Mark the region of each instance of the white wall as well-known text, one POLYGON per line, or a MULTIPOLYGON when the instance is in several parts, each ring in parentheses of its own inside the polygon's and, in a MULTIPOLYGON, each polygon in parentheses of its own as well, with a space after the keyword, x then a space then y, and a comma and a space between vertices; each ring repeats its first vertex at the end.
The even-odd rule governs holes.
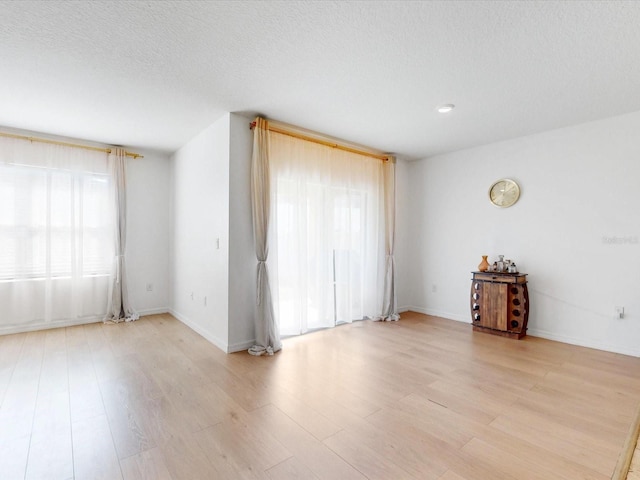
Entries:
POLYGON ((142 154, 145 158, 127 159, 127 233, 127 255, 130 296, 134 306, 141 315, 167 312, 169 308, 169 272, 170 194, 170 162, 168 154, 131 148, 130 150, 142 154), (152 291, 147 291, 147 284, 152 284, 152 291))
POLYGON ((529 334, 634 355, 640 355, 640 189, 637 184, 640 177, 640 116, 639 112, 631 114, 426 159, 408 165, 408 187, 411 193, 409 208, 411 222, 405 223, 400 235, 408 238, 413 261, 401 274, 407 274, 403 307, 466 322, 470 321, 468 300, 471 271, 476 270, 483 253, 493 259, 500 253, 515 261, 520 270, 529 274, 530 305, 529 334), (522 193, 519 202, 511 208, 499 209, 489 203, 487 193, 491 182, 503 177, 513 178, 521 185, 522 193), (625 306, 625 319, 614 319, 615 305, 625 306))
POLYGON ((257 263, 254 249, 252 224, 250 178, 250 173, 253 135, 248 126, 252 119, 231 113, 229 173, 230 188, 229 199, 230 204, 229 219, 229 351, 237 351, 245 349, 253 345, 255 341, 254 314, 257 263))
POLYGON ((172 301, 170 311, 175 316, 223 350, 228 348, 228 301, 229 237, 229 153, 230 117, 226 114, 186 144, 172 156, 172 214, 171 261, 172 301))
POLYGON ((396 292, 398 305, 405 308, 412 304, 410 276, 407 274, 413 262, 414 240, 411 230, 412 218, 411 219, 412 203, 412 197, 410 189, 410 175, 412 164, 398 157, 396 165, 396 229, 394 254, 396 266, 396 292))

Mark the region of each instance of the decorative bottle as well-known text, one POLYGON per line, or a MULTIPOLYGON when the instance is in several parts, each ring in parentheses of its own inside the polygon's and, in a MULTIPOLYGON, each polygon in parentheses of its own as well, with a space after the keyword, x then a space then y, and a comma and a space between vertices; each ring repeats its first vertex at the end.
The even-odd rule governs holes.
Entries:
POLYGON ((478 265, 478 269, 480 272, 484 272, 488 270, 489 268, 489 263, 487 259, 488 256, 483 254, 481 263, 478 265))

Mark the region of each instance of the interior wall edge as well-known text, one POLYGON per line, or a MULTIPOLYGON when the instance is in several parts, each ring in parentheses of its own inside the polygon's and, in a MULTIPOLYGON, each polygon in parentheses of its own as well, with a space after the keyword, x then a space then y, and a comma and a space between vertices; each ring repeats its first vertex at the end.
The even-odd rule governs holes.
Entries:
POLYGON ((216 337, 212 334, 203 329, 195 322, 191 320, 187 317, 179 313, 173 309, 169 309, 168 313, 200 335, 225 353, 229 353, 228 350, 228 344, 216 337))

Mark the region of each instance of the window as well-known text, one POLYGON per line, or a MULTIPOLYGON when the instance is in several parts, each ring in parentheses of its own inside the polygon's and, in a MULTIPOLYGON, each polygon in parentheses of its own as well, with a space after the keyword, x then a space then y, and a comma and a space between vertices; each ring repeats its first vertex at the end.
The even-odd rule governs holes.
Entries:
POLYGON ((71 277, 76 271, 80 276, 109 274, 111 261, 113 257, 112 242, 106 241, 111 235, 110 218, 108 211, 108 178, 105 174, 77 173, 61 170, 11 164, 0 166, 0 268, 0 281, 44 278, 48 274, 52 277, 71 277))
POLYGON ((114 213, 111 181, 108 172, 108 158, 106 153, 0 137, 0 304, 4 308, 0 317, 0 332, 25 325, 35 326, 91 318, 102 318, 106 313, 108 294, 114 255, 114 213))

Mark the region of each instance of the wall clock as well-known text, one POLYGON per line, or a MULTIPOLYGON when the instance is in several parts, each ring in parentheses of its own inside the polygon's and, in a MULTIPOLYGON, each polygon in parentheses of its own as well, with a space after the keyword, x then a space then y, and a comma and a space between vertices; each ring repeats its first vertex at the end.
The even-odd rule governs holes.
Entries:
POLYGON ((496 206, 504 208, 512 206, 518 201, 520 194, 520 189, 517 183, 510 179, 501 179, 493 183, 489 190, 489 197, 491 202, 496 206))

